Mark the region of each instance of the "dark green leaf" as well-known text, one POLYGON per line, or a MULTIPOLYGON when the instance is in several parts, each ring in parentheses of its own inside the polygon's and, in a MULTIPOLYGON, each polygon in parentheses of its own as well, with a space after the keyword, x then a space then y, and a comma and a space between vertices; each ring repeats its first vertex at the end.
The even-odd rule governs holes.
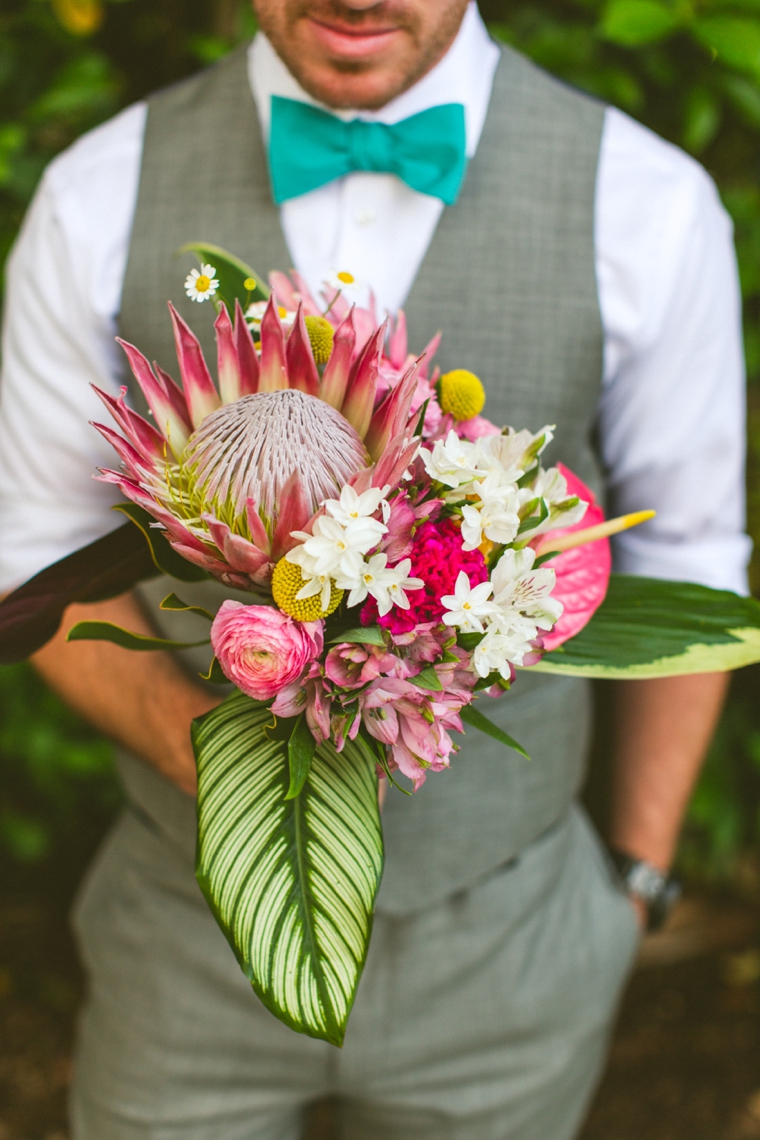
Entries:
POLYGON ((301 713, 296 722, 288 742, 288 753, 290 777, 290 785, 285 799, 292 799, 299 795, 307 779, 316 749, 316 741, 307 723, 305 713, 301 713))
POLYGON ((186 603, 175 594, 171 593, 161 601, 159 608, 164 611, 175 612, 191 612, 199 615, 211 621, 214 621, 214 616, 204 608, 186 603))
POLYGON ((475 728, 522 755, 526 759, 530 761, 530 757, 524 748, 510 736, 491 721, 472 704, 463 707, 460 711, 460 716, 463 722, 475 728))
POLYGON ((224 249, 211 243, 201 242, 188 242, 177 251, 177 256, 187 253, 193 253, 201 263, 209 263, 214 267, 216 276, 220 283, 219 291, 231 312, 234 308, 234 303, 237 298, 244 310, 250 303, 268 299, 270 291, 266 283, 266 279, 249 265, 224 249), (254 290, 246 289, 245 281, 252 278, 257 284, 254 290))
POLYGON ((694 35, 724 63, 743 71, 751 72, 755 77, 760 77, 760 22, 756 19, 726 15, 703 16, 695 20, 693 26, 694 35))
POLYGON ((432 691, 443 691, 443 686, 435 670, 434 666, 431 664, 424 667, 419 673, 414 676, 409 678, 410 682, 419 688, 432 691))
POLYGON ((382 629, 377 626, 362 627, 353 628, 343 632, 330 639, 328 644, 338 644, 342 643, 374 645, 381 647, 385 647, 382 629))
POLYGON ((348 740, 340 756, 330 743, 318 747, 300 796, 286 800, 291 781, 287 742, 268 739, 264 730, 273 715, 267 707, 236 692, 218 707, 193 723, 193 740, 198 766, 198 853, 196 875, 208 903, 260 999, 275 1016, 297 1031, 341 1045, 369 944, 374 903, 382 869, 383 854, 374 757, 364 747, 348 740))
POLYGON ((204 570, 187 561, 172 548, 164 536, 161 530, 151 525, 155 521, 149 513, 134 503, 129 502, 116 504, 113 509, 127 516, 142 532, 149 546, 152 559, 158 570, 167 575, 186 582, 206 580, 211 576, 204 570))
POLYGON ((541 672, 605 678, 652 677, 735 669, 760 660, 760 603, 750 598, 693 584, 613 574, 605 600, 581 632, 542 659, 534 668, 541 672))
POLYGON ((611 0, 604 12, 601 23, 601 32, 606 39, 627 47, 632 47, 654 42, 664 37, 674 30, 678 22, 676 14, 672 8, 658 0, 611 0))
POLYGON ((94 621, 83 621, 74 625, 67 634, 67 641, 107 641, 127 649, 142 651, 186 649, 209 644, 209 639, 190 642, 184 642, 147 636, 132 632, 110 622, 94 621))

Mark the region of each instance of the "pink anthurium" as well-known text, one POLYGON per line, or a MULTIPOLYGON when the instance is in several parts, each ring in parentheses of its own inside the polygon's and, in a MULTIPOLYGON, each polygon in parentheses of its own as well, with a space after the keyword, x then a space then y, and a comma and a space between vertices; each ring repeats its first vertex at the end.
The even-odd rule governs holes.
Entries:
MULTIPOLYGON (((556 572, 556 583, 551 596, 563 604, 565 610, 552 630, 543 637, 544 646, 547 651, 554 649, 578 633, 587 624, 606 596, 611 569, 611 553, 609 539, 604 538, 559 553, 545 564, 556 572)), ((596 501, 592 491, 573 473, 562 464, 556 465, 566 480, 568 495, 576 495, 589 503, 585 516, 579 523, 569 528, 552 530, 551 539, 588 528, 604 521, 604 513, 596 501)))

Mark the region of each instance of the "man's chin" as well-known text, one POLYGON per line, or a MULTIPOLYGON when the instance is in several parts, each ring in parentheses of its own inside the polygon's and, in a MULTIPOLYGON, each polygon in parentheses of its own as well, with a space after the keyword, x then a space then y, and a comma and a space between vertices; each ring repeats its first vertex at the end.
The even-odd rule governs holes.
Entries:
POLYGON ((365 61, 347 60, 335 60, 322 66, 317 66, 312 62, 306 66, 291 66, 291 70, 302 87, 314 98, 325 105, 338 109, 354 109, 375 110, 385 105, 407 88, 414 80, 409 78, 402 69, 390 69, 386 66, 374 67, 365 61))

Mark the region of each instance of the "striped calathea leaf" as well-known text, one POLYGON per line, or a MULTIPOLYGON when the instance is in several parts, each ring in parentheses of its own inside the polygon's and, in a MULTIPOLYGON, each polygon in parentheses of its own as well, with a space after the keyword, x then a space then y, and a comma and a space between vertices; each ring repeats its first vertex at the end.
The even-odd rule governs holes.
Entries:
POLYGON ((281 1020, 294 1029, 340 1046, 366 957, 371 932, 374 903, 382 872, 383 848, 377 793, 376 758, 359 742, 347 742, 340 755, 327 742, 316 749, 304 780, 302 771, 294 783, 294 748, 289 749, 287 722, 275 722, 269 707, 237 692, 192 725, 198 769, 198 838, 196 876, 208 903, 259 998, 281 1020))

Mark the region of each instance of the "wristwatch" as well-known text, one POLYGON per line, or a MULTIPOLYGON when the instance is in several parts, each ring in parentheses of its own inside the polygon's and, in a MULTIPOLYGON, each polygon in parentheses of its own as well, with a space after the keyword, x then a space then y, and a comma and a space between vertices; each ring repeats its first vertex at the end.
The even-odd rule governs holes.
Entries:
POLYGON ((629 896, 639 899, 645 904, 647 915, 646 932, 654 932, 662 927, 673 906, 681 894, 681 885, 677 879, 665 874, 648 862, 631 856, 615 848, 608 848, 609 855, 617 871, 624 889, 629 896))

